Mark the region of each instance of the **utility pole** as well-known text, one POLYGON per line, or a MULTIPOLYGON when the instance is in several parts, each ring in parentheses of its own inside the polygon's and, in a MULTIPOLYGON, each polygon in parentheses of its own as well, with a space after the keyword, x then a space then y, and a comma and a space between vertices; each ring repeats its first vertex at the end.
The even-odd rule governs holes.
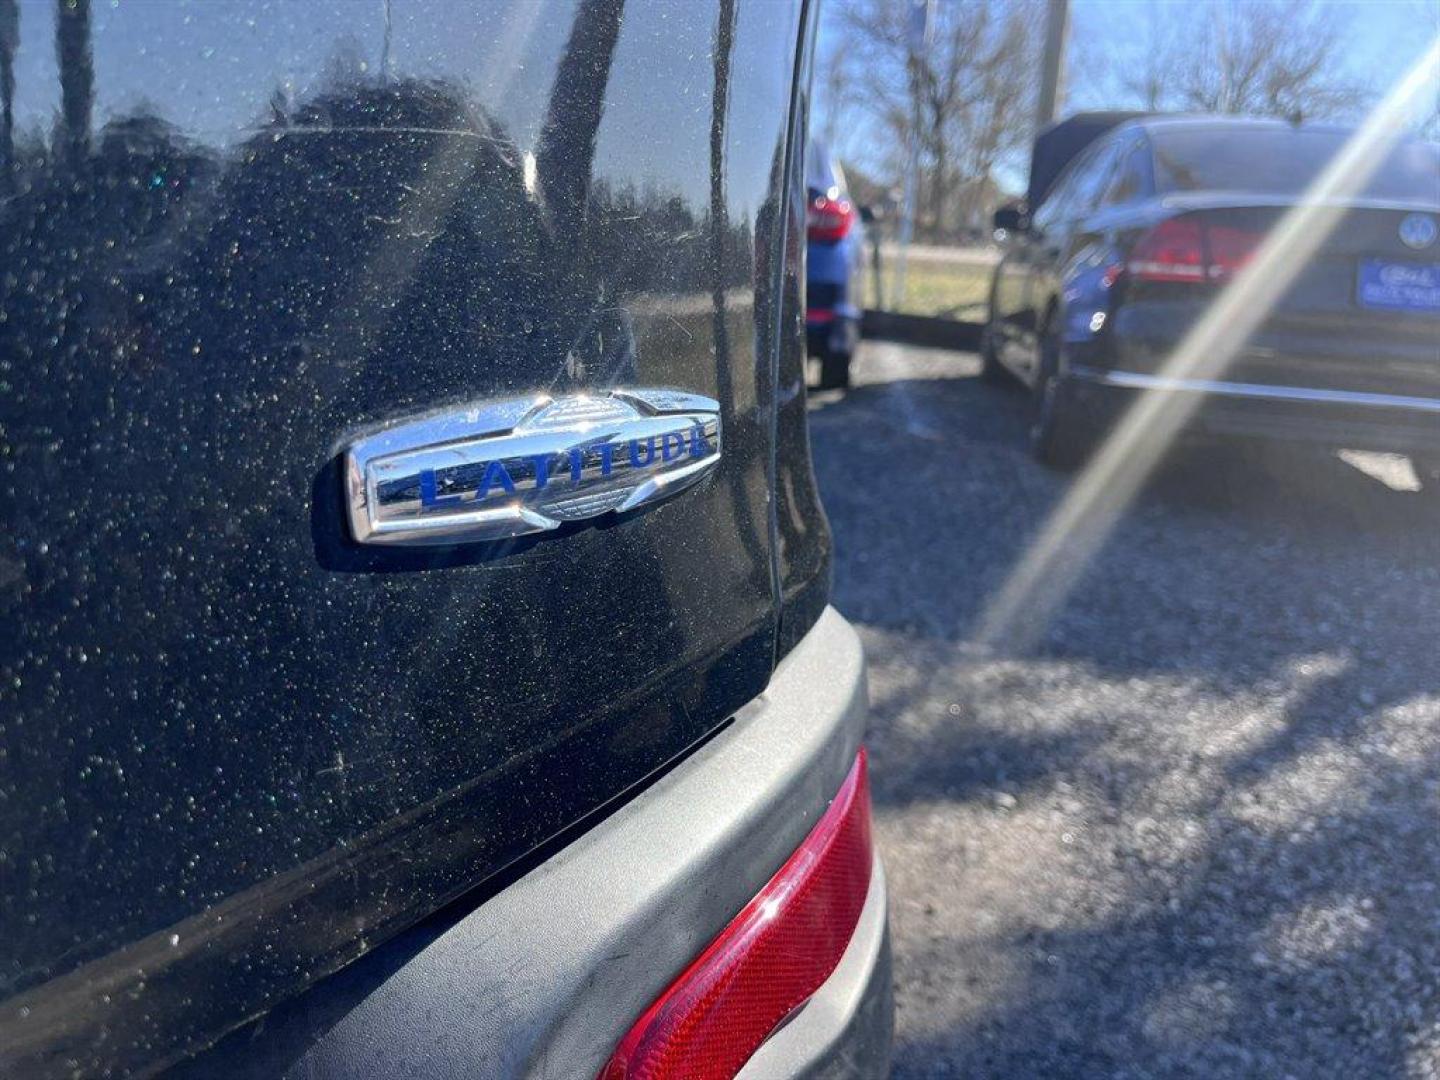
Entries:
POLYGON ((911 87, 912 116, 902 215, 899 228, 897 262, 892 288, 892 303, 898 308, 903 306, 906 295, 906 268, 908 248, 913 234, 913 225, 918 193, 921 112, 919 92, 922 76, 922 63, 926 60, 932 38, 935 0, 911 0, 910 20, 908 28, 909 48, 908 75, 911 87))
POLYGON ((1046 32, 1041 75, 1041 84, 1036 116, 1036 127, 1037 131, 1054 122, 1063 105, 1064 93, 1064 65, 1069 26, 1069 0, 1048 0, 1046 32))

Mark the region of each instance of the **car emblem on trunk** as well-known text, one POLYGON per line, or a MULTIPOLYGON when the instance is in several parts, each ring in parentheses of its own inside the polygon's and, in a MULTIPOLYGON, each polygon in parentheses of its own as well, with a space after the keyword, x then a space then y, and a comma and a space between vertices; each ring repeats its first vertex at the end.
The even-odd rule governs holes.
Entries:
POLYGON ((481 404, 402 422, 351 442, 344 453, 345 486, 351 532, 359 543, 422 546, 488 541, 556 529, 563 524, 631 510, 658 501, 698 481, 718 463, 721 450, 719 404, 708 397, 667 389, 629 389, 554 397, 542 395, 481 404))
POLYGON ((1435 243, 1440 227, 1433 216, 1421 213, 1411 213, 1402 220, 1399 227, 1399 235, 1401 240, 1412 249, 1423 249, 1435 243))

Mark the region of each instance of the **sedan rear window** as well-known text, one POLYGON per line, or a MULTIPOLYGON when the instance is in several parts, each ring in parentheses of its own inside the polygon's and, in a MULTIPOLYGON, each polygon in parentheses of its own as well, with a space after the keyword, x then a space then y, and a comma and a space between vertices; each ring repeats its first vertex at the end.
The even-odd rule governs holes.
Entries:
MULTIPOLYGON (((1349 132, 1260 127, 1247 129, 1230 126, 1152 128, 1156 186, 1161 193, 1232 190, 1268 194, 1300 194, 1348 140, 1349 132)), ((1414 140, 1397 145, 1368 183, 1363 194, 1377 198, 1440 202, 1440 145, 1414 140)))

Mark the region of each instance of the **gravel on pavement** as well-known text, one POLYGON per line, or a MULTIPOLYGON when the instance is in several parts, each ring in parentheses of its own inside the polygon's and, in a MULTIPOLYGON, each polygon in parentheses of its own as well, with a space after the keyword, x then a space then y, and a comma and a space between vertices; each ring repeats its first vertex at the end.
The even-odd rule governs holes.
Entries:
POLYGON ((814 457, 837 546, 835 605, 859 627, 870 659, 873 714, 870 741, 878 833, 891 885, 897 1001, 896 1077, 1440 1077, 1440 497, 1417 491, 1404 460, 1190 449, 1162 466, 1058 613, 1042 643, 1024 655, 988 655, 967 643, 976 619, 1067 484, 1027 456, 1025 394, 980 382, 976 357, 869 342, 857 362, 854 389, 812 397, 814 457))

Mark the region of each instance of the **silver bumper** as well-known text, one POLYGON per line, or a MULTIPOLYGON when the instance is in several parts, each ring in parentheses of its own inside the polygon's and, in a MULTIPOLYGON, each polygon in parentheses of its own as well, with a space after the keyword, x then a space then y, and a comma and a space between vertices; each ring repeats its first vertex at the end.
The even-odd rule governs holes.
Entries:
POLYGON ((1440 414, 1440 399, 1412 396, 1226 381, 1178 379, 1133 372, 1076 368, 1072 376, 1082 381, 1131 389, 1203 394, 1214 397, 1304 403, 1324 403, 1372 408, 1400 409, 1415 412, 1440 414))
MULTIPOLYGON (((840 787, 858 752, 867 710, 863 658, 855 630, 829 609, 778 668, 765 692, 736 716, 733 723, 642 792, 547 860, 471 911, 407 933, 192 1063, 198 1075, 322 1077, 594 1077, 632 1023, 768 880, 807 835, 840 787)), ((879 863, 853 942, 832 977, 747 1066, 748 1077, 851 1076, 873 1078, 888 1070, 892 1007, 884 880, 879 863)))

